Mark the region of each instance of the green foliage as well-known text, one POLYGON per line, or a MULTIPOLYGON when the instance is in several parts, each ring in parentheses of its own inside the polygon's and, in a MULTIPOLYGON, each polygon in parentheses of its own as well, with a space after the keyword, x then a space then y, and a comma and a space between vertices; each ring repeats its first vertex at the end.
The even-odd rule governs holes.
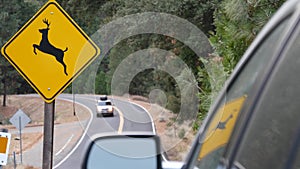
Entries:
POLYGON ((186 0, 182 1, 178 0, 129 0, 123 1, 125 0, 112 0, 108 1, 102 5, 101 10, 105 16, 105 18, 112 19, 122 17, 127 15, 139 13, 144 12, 157 12, 168 13, 186 19, 200 28, 204 32, 208 35, 208 32, 213 29, 213 13, 215 8, 219 2, 216 0, 209 0, 211 1, 203 0, 186 0))
POLYGON ((100 71, 96 77, 95 84, 95 93, 100 94, 106 94, 104 95, 108 94, 107 89, 106 79, 106 75, 105 72, 101 71, 100 71))
POLYGON ((214 23, 216 27, 216 31, 210 39, 215 49, 215 51, 219 56, 223 57, 224 66, 227 71, 231 72, 245 51, 252 42, 259 32, 263 26, 270 18, 275 11, 282 5, 285 0, 264 0, 256 1, 228 0, 224 0, 219 7, 215 12, 214 17, 215 18, 214 23))
POLYGON ((101 16, 103 15, 103 11, 99 9, 104 2, 106 2, 107 1, 102 1, 76 0, 67 0, 69 1, 63 0, 57 0, 57 1, 75 21, 88 35, 92 35, 94 32, 98 30, 103 18, 101 16))
MULTIPOLYGON (((11 1, 0 0, 0 7, 1 8, 0 15, 0 46, 2 47, 21 27, 34 15, 34 11, 38 8, 36 5, 30 2, 25 2, 22 0, 9 0, 11 1)), ((25 93, 32 92, 33 90, 17 72, 1 54, 0 61, 0 75, 1 83, 0 87, 1 92, 4 96, 4 98, 7 94, 20 93, 25 93)), ((3 105, 5 105, 5 97, 4 99, 3 105)))
POLYGON ((197 130, 202 121, 206 116, 208 111, 218 95, 220 91, 224 86, 226 80, 230 73, 224 69, 221 57, 215 56, 212 53, 209 58, 200 58, 201 62, 206 66, 198 67, 198 81, 201 82, 199 86, 199 88, 200 92, 198 98, 199 96, 200 102, 199 111, 196 122, 194 124, 194 129, 197 130))
MULTIPOLYGON (((105 16, 102 25, 110 21, 127 15, 145 12, 159 12, 172 14, 187 20, 200 28, 205 33, 209 36, 209 32, 214 28, 213 24, 213 12, 218 3, 218 0, 212 0, 208 2, 205 0, 187 0, 183 1, 173 0, 125 0, 113 0, 105 2, 101 7, 102 16, 105 16)), ((107 57, 109 58, 108 69, 106 76, 107 91, 110 93, 111 80, 117 67, 128 55, 140 50, 150 48, 158 48, 170 51, 183 60, 192 71, 197 78, 198 67, 200 63, 198 56, 190 49, 182 43, 171 37, 160 35, 147 34, 145 35, 139 35, 124 40, 115 46, 110 52, 107 57)), ((145 70, 134 77, 130 84, 129 93, 148 97, 150 91, 157 88, 163 90, 168 100, 166 107, 175 113, 179 113, 181 102, 181 93, 188 95, 195 95, 196 91, 179 91, 177 83, 184 82, 184 77, 186 72, 182 71, 180 76, 175 79, 164 72, 149 70, 145 70)), ((120 88, 126 84, 121 80, 127 77, 117 77, 120 88)), ((190 112, 187 108, 184 113, 187 117, 190 112)), ((113 91, 122 96, 122 91, 113 91)), ((161 61, 163 64, 165 61, 161 61)))
MULTIPOLYGON (((221 87, 247 48, 256 36, 261 28, 271 16, 285 0, 253 0, 249 1, 239 0, 181 0, 100 0, 84 0, 80 1, 72 0, 56 0, 70 15, 88 35, 92 35, 96 31, 102 26, 113 20, 127 15, 145 12, 159 12, 171 14, 187 20, 195 25, 204 32, 207 36, 211 35, 210 40, 216 52, 207 58, 199 60, 198 56, 190 49, 181 42, 174 38, 161 35, 148 34, 131 37, 122 41, 113 47, 107 56, 105 56, 96 73, 92 74, 87 70, 81 74, 75 84, 76 88, 74 92, 79 93, 85 93, 110 94, 111 90, 111 81, 115 71, 124 58, 137 51, 150 48, 159 48, 173 53, 187 64, 191 71, 197 79, 194 84, 199 85, 199 90, 200 108, 198 116, 199 121, 203 119, 221 87), (95 79, 95 83, 91 80, 95 79)), ((182 95, 191 95, 197 92, 185 88, 184 91, 179 91, 177 83, 184 84, 187 74, 186 70, 182 70, 179 76, 174 78, 166 74, 166 72, 149 69, 139 73, 130 83, 129 94, 135 94, 149 97, 148 96, 151 91, 157 88, 163 90, 168 101, 166 107, 177 114, 180 109, 182 95)), ((0 0, 0 5, 1 9, 0 14, 0 41, 1 47, 41 6, 48 0, 42 0, 38 1, 32 0, 0 0)), ((16 72, 2 56, 0 59, 0 90, 4 91, 4 84, 8 86, 6 93, 27 93, 33 91, 28 85, 16 72)), ((127 77, 120 77, 118 82, 121 86, 128 85, 121 80, 127 77)), ((159 98, 155 101, 162 103, 164 98, 159 98)), ((167 63, 164 59, 160 63, 167 63)), ((72 91, 69 87, 67 91, 72 91)), ((120 91, 120 95, 125 94, 120 91)))
POLYGON ((255 0, 251 1, 237 0, 223 0, 214 13, 214 19, 215 31, 210 32, 212 33, 210 40, 216 53, 211 55, 208 60, 203 58, 201 61, 206 63, 206 67, 199 67, 198 78, 199 82, 201 82, 200 87, 201 92, 199 96, 201 104, 198 116, 198 120, 193 127, 197 130, 202 120, 206 115, 209 110, 211 104, 224 84, 225 80, 230 74, 248 47, 252 42, 262 28, 270 18, 275 11, 286 1, 284 0, 255 0))
MULTIPOLYGON (((208 2, 205 0, 186 0, 182 1, 174 0, 141 0, 137 1, 133 0, 104 0, 100 1, 96 0, 85 0, 81 1, 71 0, 56 0, 89 36, 103 25, 115 19, 131 14, 135 14, 139 12, 159 12, 172 14, 185 19, 196 25, 209 36, 209 31, 213 29, 213 12, 219 0, 212 0, 208 2)), ((150 48, 160 48, 174 53, 184 61, 192 71, 196 77, 198 71, 197 67, 201 64, 194 52, 182 43, 171 37, 160 35, 147 34, 136 36, 126 39, 115 46, 103 60, 99 67, 97 74, 92 74, 87 70, 82 73, 73 84, 75 88, 68 87, 65 92, 85 93, 110 94, 111 81, 115 71, 119 64, 129 55, 139 50, 150 48), (95 84, 91 81, 95 78, 95 84)), ((138 74, 131 82, 129 93, 136 94, 148 97, 149 93, 154 89, 159 89, 163 90, 168 101, 166 107, 175 113, 179 112, 181 103, 180 101, 181 97, 180 92, 176 83, 184 83, 185 79, 185 71, 181 72, 180 76, 175 79, 165 72, 161 71, 146 70, 138 74)), ((2 22, 0 26, 0 41, 2 45, 6 41, 48 0, 42 0, 38 1, 32 0, 16 0, 6 1, 2 0, 1 13, 0 18, 2 22)), ((22 93, 33 92, 30 86, 14 71, 5 67, 6 72, 0 76, 10 87, 10 93, 22 93)), ((182 93, 185 95, 190 95, 196 92, 187 89, 186 87, 182 93)), ((3 57, 0 60, 1 65, 10 66, 3 57)), ((118 83, 122 86, 124 82, 121 80, 127 77, 121 77, 118 83)), ((162 98, 158 98, 157 102, 163 103, 162 98)), ((160 62, 164 63, 165 59, 160 62)))
POLYGON ((185 137, 186 132, 184 128, 181 128, 178 134, 178 136, 181 140, 182 139, 185 137))

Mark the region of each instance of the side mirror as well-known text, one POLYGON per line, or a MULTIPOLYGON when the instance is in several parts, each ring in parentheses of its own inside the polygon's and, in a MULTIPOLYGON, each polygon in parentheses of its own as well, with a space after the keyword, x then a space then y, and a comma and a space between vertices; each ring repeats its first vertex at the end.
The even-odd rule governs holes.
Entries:
POLYGON ((161 169, 161 157, 159 137, 154 135, 111 135, 107 136, 103 136, 95 138, 88 146, 87 151, 84 158, 85 158, 82 168, 87 169, 113 169, 128 168, 132 169, 136 168, 151 169, 161 169))

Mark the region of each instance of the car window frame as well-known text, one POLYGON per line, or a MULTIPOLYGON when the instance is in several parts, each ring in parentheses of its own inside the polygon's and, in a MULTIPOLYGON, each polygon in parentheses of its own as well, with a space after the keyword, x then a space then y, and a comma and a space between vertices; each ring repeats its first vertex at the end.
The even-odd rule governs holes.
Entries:
MULTIPOLYGON (((264 90, 271 75, 273 71, 280 63, 284 53, 287 48, 289 48, 290 41, 293 37, 292 36, 293 32, 297 31, 299 29, 300 19, 300 14, 299 7, 293 3, 294 7, 289 7, 290 11, 283 16, 279 19, 277 19, 277 24, 274 25, 265 36, 265 38, 269 36, 269 34, 273 31, 275 26, 280 24, 286 19, 290 18, 289 22, 293 24, 289 24, 285 30, 285 34, 283 34, 279 48, 274 55, 275 57, 272 59, 270 64, 266 67, 266 71, 261 75, 259 80, 257 80, 256 85, 251 91, 256 93, 248 97, 247 104, 244 105, 241 113, 245 114, 239 121, 236 127, 233 132, 234 133, 227 148, 225 152, 224 158, 222 160, 222 165, 226 168, 234 168, 234 162, 237 156, 237 152, 240 146, 240 144, 244 136, 245 130, 247 130, 249 122, 255 110, 256 106, 261 100, 262 91, 264 90)), ((253 55, 255 54, 255 50, 252 54, 253 55)), ((259 46, 260 43, 256 45, 259 46)), ((263 39, 261 42, 263 43, 263 39)))
POLYGON ((298 128, 298 133, 292 144, 292 149, 290 151, 289 157, 287 162, 286 164, 286 168, 292 169, 296 169, 295 166, 298 165, 297 160, 298 159, 300 159, 300 125, 298 128), (294 148, 295 147, 297 148, 294 148))
MULTIPOLYGON (((205 119, 197 134, 196 139, 192 146, 191 152, 187 155, 186 161, 182 169, 193 168, 194 165, 198 157, 198 155, 202 145, 203 139, 205 139, 205 132, 208 128, 210 124, 218 110, 224 103, 224 97, 226 97, 226 94, 230 89, 240 74, 244 69, 258 49, 259 47, 267 38, 272 32, 274 27, 279 24, 285 19, 291 16, 293 12, 287 13, 284 12, 285 9, 281 9, 281 11, 278 11, 269 22, 261 31, 249 48, 247 50, 235 68, 232 74, 221 91, 219 95, 213 105, 212 105, 207 117, 205 119)), ((232 139, 232 135, 229 140, 228 145, 226 145, 225 152, 220 162, 221 162, 222 166, 226 167, 232 166, 233 161, 234 153, 229 150, 233 145, 232 140, 239 140, 236 138, 232 139)), ((277 57, 272 58, 271 63, 263 75, 259 75, 255 83, 261 83, 264 79, 265 75, 274 65, 278 59, 281 47, 282 48, 287 44, 282 44, 278 50, 274 53, 277 57)), ((289 28, 285 29, 283 33, 284 36, 289 34, 290 30, 293 26, 289 24, 289 28)), ((247 104, 248 102, 252 103, 254 102, 253 98, 255 93, 252 98, 248 98, 244 104, 247 104)), ((232 133, 241 132, 241 128, 237 129, 235 125, 232 133)), ((282 7, 283 8, 290 8, 294 5, 291 3, 282 7)), ((247 112, 243 106, 242 110, 241 110, 240 114, 247 112)), ((259 90, 254 87, 250 90, 259 90)), ((295 19, 291 19, 290 23, 295 19)), ((239 121, 240 117, 236 120, 239 121)), ((281 41, 285 41, 282 38, 281 41)))
MULTIPOLYGON (((262 108, 259 106, 262 102, 266 102, 267 101, 269 97, 264 96, 265 94, 270 93, 270 91, 274 90, 274 85, 269 81, 276 81, 276 79, 280 79, 282 76, 276 75, 279 73, 280 75, 280 69, 282 69, 282 64, 287 61, 285 61, 285 57, 289 57, 288 60, 291 57, 289 53, 289 52, 291 48, 296 46, 294 46, 294 42, 298 39, 297 43, 298 41, 299 43, 300 23, 300 8, 299 8, 295 15, 298 15, 297 19, 292 22, 294 23, 287 36, 285 39, 285 41, 282 46, 283 46, 279 52, 279 56, 276 63, 273 66, 269 71, 269 73, 264 77, 264 81, 265 83, 261 85, 261 90, 257 96, 258 97, 253 100, 256 100, 255 105, 252 105, 251 108, 252 111, 249 113, 251 117, 249 117, 248 121, 253 121, 252 116, 254 119, 258 112, 264 112, 259 110, 262 108)), ((295 146, 290 146, 287 151, 288 155, 286 156, 287 158, 285 159, 289 162, 281 164, 286 168, 290 168, 292 163, 290 162, 294 160, 295 151, 297 154, 298 148, 297 146, 295 150, 295 146)), ((247 125, 245 129, 244 131, 243 129, 242 139, 239 140, 239 142, 243 142, 243 138, 247 136, 247 132, 246 131, 251 128, 251 131, 252 129, 257 127, 252 127, 252 125, 247 125)), ((292 142, 293 142, 292 145, 299 145, 299 135, 296 135, 296 138, 291 138, 292 142)), ((232 160, 235 164, 236 166, 236 161, 240 161, 235 159, 239 159, 239 155, 236 155, 234 160, 232 160)), ((297 126, 297 128, 300 132, 300 126, 297 126)), ((238 149, 242 148, 244 146, 239 146, 238 149)), ((237 163, 239 167, 239 165, 241 164, 237 163)))

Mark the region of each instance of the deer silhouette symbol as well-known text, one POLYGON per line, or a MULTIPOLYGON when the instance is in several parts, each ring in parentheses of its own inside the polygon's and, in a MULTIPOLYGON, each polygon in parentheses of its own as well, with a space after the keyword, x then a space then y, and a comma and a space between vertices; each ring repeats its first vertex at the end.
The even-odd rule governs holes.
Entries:
POLYGON ((41 29, 39 29, 39 31, 42 35, 42 40, 41 40, 39 45, 35 44, 33 44, 34 52, 37 55, 36 49, 40 50, 41 52, 49 54, 54 56, 59 63, 64 67, 64 72, 68 77, 67 68, 67 67, 65 63, 64 62, 64 54, 68 49, 68 47, 64 50, 57 48, 50 43, 48 37, 48 31, 50 30, 49 25, 50 27, 50 21, 49 23, 47 19, 44 19, 43 22, 44 23, 47 25, 47 28, 41 29))
POLYGON ((219 122, 218 127, 217 125, 217 129, 221 129, 222 130, 226 129, 226 125, 231 118, 233 118, 233 117, 232 113, 224 122, 219 122))

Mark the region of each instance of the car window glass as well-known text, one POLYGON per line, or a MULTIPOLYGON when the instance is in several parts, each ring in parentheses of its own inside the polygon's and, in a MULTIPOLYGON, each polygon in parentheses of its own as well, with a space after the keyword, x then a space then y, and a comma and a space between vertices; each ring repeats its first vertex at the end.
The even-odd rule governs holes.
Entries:
POLYGON ((284 167, 289 161, 289 156, 292 150, 296 149, 298 147, 292 147, 295 139, 298 133, 300 114, 299 112, 300 108, 299 99, 300 101, 300 87, 299 89, 300 73, 300 30, 293 32, 294 37, 289 40, 291 47, 287 47, 283 53, 277 67, 273 71, 263 92, 258 103, 255 107, 252 118, 249 124, 237 155, 236 163, 245 168, 265 169, 266 168, 279 169, 284 167))
POLYGON ((102 106, 105 105, 104 102, 98 102, 98 106, 102 106))
POLYGON ((284 28, 284 23, 282 23, 269 35, 259 47, 249 61, 241 71, 225 95, 222 101, 224 103, 217 109, 217 113, 215 114, 206 131, 205 139, 204 139, 199 155, 196 166, 200 168, 216 168, 220 158, 223 154, 230 137, 236 121, 239 115, 240 111, 250 92, 259 74, 261 74, 263 70, 274 55, 276 47, 279 44, 280 36, 283 32, 284 28))

